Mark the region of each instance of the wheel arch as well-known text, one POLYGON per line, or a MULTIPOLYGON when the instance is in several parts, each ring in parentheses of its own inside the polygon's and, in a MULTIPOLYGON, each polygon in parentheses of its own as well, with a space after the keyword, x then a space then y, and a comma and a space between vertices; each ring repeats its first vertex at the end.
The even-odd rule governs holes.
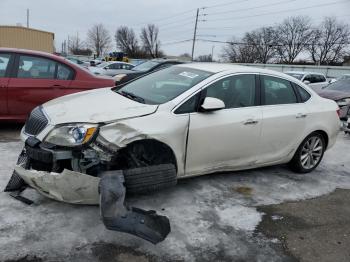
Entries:
POLYGON ((177 172, 178 168, 178 161, 175 153, 173 149, 167 144, 161 141, 154 138, 143 138, 145 139, 136 140, 128 144, 124 149, 125 150, 130 153, 133 149, 134 148, 138 146, 142 146, 146 151, 151 153, 151 151, 160 153, 162 155, 158 156, 163 158, 161 160, 162 164, 170 163, 168 164, 174 164, 177 172))

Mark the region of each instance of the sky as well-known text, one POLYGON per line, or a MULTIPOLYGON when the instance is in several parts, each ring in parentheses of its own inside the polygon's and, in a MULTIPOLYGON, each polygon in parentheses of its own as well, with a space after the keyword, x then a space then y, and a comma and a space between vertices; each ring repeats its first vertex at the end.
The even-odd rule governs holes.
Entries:
MULTIPOLYGON (((61 51, 61 43, 71 35, 77 35, 84 40, 89 28, 96 23, 101 23, 105 25, 114 41, 114 34, 117 28, 122 25, 132 27, 138 34, 142 27, 149 23, 155 23, 159 28, 159 35, 162 45, 162 49, 168 55, 179 55, 185 53, 191 53, 196 11, 200 7, 197 37, 195 56, 214 53, 214 58, 218 58, 222 52, 224 44, 215 42, 205 42, 201 40, 220 41, 226 41, 234 37, 239 38, 246 32, 264 26, 273 26, 289 16, 302 15, 308 15, 315 25, 319 24, 324 16, 335 16, 343 22, 350 24, 350 0, 242 0, 142 0, 121 1, 111 0, 20 0, 0 0, 0 25, 14 25, 19 24, 26 25, 26 9, 30 9, 30 27, 55 33, 55 44, 57 51, 61 51)), ((111 49, 116 50, 115 41, 111 49)))

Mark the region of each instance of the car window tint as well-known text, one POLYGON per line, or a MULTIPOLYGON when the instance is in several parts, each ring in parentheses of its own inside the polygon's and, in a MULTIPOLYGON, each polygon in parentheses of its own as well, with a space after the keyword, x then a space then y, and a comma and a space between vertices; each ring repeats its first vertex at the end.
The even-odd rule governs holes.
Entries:
POLYGON ((72 80, 74 73, 72 69, 71 69, 67 66, 60 63, 58 63, 57 74, 57 79, 62 80, 72 80))
POLYGON ((221 100, 225 103, 225 108, 235 108, 253 106, 255 105, 255 75, 237 75, 235 76, 231 76, 220 80, 211 85, 207 88, 207 92, 206 97, 212 97, 217 98, 221 100))
POLYGON ((38 57, 34 56, 27 56, 21 55, 19 61, 19 66, 17 74, 18 79, 19 78, 24 78, 45 79, 54 79, 55 77, 55 72, 56 62, 52 61, 53 60, 38 57))
POLYGON ((305 102, 310 99, 311 95, 303 88, 298 85, 295 84, 295 86, 296 86, 300 96, 301 102, 305 102))
POLYGON ((177 109, 176 108, 175 114, 179 114, 190 113, 196 112, 196 108, 197 104, 200 94, 198 93, 190 98, 185 102, 177 109))
POLYGON ((10 58, 10 54, 0 54, 0 77, 5 77, 6 72, 7 68, 10 58))
POLYGON ((306 75, 303 80, 304 81, 309 81, 311 84, 313 80, 311 75, 306 75))
POLYGON ((286 80, 274 77, 268 76, 261 76, 261 80, 262 84, 261 83, 263 93, 265 98, 265 105, 287 104, 296 103, 297 103, 297 98, 290 82, 286 80))

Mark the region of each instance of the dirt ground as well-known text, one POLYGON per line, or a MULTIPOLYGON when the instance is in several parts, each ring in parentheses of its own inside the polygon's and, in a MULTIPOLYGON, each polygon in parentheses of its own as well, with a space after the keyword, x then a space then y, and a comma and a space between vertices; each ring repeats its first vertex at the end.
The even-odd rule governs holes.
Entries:
MULTIPOLYGON (((284 166, 273 167, 225 174, 217 174, 183 180, 174 188, 153 194, 127 198, 128 204, 145 209, 154 209, 159 213, 169 217, 172 230, 167 239, 157 246, 130 235, 106 230, 100 220, 98 207, 71 205, 50 200, 38 194, 33 190, 26 190, 25 195, 36 203, 28 206, 12 198, 2 191, 0 195, 0 261, 159 261, 350 261, 349 245, 350 225, 350 171, 350 137, 340 133, 338 140, 334 148, 326 152, 323 163, 313 172, 305 175, 294 174, 284 166)), ((19 153, 23 145, 18 136, 21 126, 17 125, 3 124, 0 127, 0 188, 4 188, 10 176, 19 153)))

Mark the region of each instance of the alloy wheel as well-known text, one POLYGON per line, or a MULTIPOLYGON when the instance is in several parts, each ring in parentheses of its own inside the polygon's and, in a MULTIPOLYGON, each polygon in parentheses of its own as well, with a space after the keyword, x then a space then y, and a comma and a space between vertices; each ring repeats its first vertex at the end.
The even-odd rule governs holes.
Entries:
POLYGON ((302 167, 306 169, 311 169, 316 166, 319 162, 322 156, 324 148, 323 143, 323 141, 317 136, 312 136, 305 142, 303 147, 301 151, 300 160, 302 167))

